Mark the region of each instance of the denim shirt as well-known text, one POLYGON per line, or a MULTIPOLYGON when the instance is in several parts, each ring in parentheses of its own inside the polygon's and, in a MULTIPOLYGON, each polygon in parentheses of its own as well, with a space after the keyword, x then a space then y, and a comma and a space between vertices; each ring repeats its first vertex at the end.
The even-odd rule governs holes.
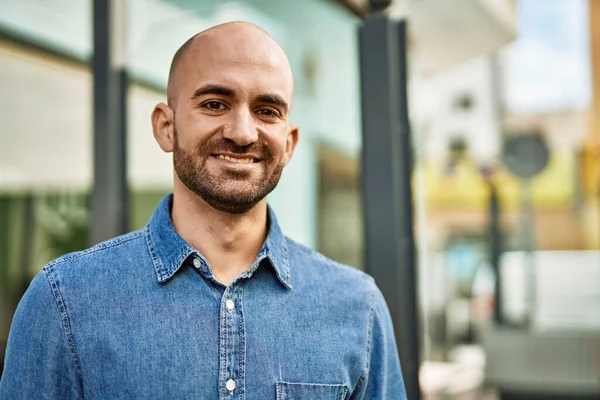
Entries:
POLYGON ((406 397, 391 320, 384 298, 369 276, 348 266, 341 265, 283 236, 270 207, 268 236, 252 266, 227 287, 216 281, 207 260, 175 232, 170 216, 171 194, 163 200, 144 229, 111 240, 86 250, 64 256, 47 264, 32 282, 16 311, 9 336, 3 377, 0 383, 0 399, 113 399, 277 399, 281 400, 402 399, 406 397))

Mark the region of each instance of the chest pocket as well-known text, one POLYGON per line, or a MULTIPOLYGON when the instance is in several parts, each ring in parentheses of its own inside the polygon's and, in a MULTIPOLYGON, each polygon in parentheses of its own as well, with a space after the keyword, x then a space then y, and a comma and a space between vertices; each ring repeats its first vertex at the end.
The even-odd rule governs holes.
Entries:
POLYGON ((300 383, 278 382, 276 383, 277 395, 277 400, 344 400, 348 391, 348 387, 342 384, 318 384, 300 383))

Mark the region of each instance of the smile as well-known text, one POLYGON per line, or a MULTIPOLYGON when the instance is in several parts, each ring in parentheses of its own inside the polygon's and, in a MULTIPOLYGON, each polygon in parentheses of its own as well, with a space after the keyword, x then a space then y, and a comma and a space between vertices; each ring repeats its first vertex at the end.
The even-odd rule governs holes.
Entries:
POLYGON ((215 158, 226 160, 234 163, 243 164, 251 164, 259 161, 254 158, 241 158, 228 156, 226 155, 219 154, 215 156, 217 157, 215 158))

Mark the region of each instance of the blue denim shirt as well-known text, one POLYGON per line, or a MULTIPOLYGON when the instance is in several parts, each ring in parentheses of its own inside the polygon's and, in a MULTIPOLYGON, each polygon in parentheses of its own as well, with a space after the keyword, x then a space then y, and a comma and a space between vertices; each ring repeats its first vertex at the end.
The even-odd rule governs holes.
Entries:
POLYGON ((253 265, 226 287, 216 280, 205 258, 175 232, 170 216, 171 196, 167 196, 160 204, 145 229, 116 238, 81 252, 67 255, 49 263, 34 279, 19 305, 11 327, 0 391, 0 399, 113 399, 296 399, 406 399, 390 315, 382 295, 370 277, 350 267, 341 265, 285 237, 280 230, 273 212, 269 208, 269 234, 253 265))

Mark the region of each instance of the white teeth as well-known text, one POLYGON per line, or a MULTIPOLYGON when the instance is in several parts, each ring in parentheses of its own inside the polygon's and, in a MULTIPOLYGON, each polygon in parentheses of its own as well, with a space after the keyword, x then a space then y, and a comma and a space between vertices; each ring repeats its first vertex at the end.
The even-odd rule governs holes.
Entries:
POLYGON ((252 163, 255 161, 251 158, 242 159, 234 158, 224 155, 218 155, 217 158, 222 159, 223 159, 236 163, 243 163, 241 164, 248 163, 252 163))

